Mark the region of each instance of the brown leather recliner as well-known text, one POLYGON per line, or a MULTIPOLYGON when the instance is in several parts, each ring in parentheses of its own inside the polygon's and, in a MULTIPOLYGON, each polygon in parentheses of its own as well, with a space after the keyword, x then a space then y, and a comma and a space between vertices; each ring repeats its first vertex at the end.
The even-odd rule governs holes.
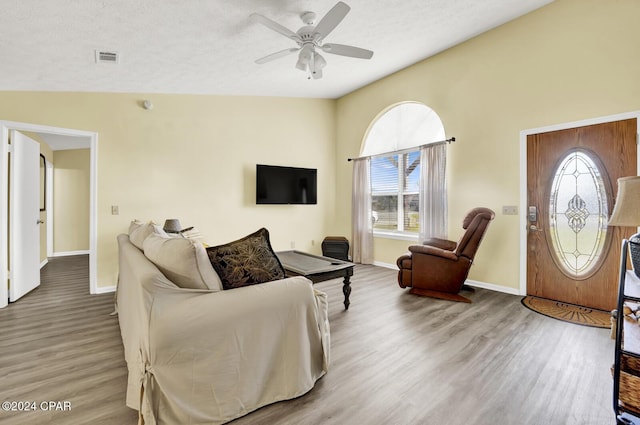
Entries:
POLYGON ((457 243, 452 241, 436 238, 431 238, 423 242, 423 245, 416 245, 408 247, 410 252, 398 258, 397 263, 399 268, 398 281, 401 288, 412 287, 410 293, 417 295, 470 303, 471 300, 457 293, 462 289, 475 255, 490 222, 496 215, 491 209, 479 207, 472 210, 466 215, 462 226, 466 231, 457 243))

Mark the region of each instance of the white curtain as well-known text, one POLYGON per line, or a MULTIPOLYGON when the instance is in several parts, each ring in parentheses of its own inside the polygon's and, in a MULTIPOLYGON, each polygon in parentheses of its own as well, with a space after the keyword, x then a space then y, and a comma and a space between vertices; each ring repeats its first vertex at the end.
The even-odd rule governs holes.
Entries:
POLYGON ((446 177, 446 144, 441 143, 439 144, 421 146, 420 151, 421 170, 420 181, 420 226, 419 243, 430 237, 447 238, 447 200, 446 177))
POLYGON ((354 159, 353 178, 352 203, 352 261, 356 263, 367 264, 373 264, 373 228, 371 206, 370 159, 368 158, 354 159))

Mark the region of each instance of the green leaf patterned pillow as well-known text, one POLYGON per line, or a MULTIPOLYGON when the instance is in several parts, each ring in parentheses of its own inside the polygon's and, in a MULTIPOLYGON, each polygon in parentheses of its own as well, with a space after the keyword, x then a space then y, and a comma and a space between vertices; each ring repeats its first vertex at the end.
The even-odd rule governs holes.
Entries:
POLYGON ((222 245, 206 248, 207 254, 215 271, 219 275, 224 289, 231 289, 285 278, 285 271, 270 244, 268 229, 262 228, 257 231, 238 240, 222 245))

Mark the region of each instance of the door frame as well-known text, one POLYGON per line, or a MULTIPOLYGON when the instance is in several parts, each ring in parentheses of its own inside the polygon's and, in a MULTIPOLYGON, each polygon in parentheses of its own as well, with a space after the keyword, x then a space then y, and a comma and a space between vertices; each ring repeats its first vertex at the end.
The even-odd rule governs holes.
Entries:
POLYGON ((46 171, 46 196, 45 203, 47 228, 47 232, 46 236, 47 242, 46 252, 47 256, 41 267, 48 262, 48 258, 54 256, 53 245, 53 236, 54 219, 53 210, 53 163, 47 159, 45 161, 46 171))
MULTIPOLYGON (((90 152, 90 179, 89 183, 90 195, 89 242, 89 284, 90 294, 102 293, 98 290, 97 281, 97 155, 98 133, 94 132, 19 122, 0 120, 0 199, 8 199, 8 142, 10 130, 65 136, 79 139, 71 143, 76 144, 78 149, 88 148, 90 152)), ((8 303, 8 266, 7 262, 8 254, 8 239, 7 232, 0 231, 0 308, 6 307, 8 303)), ((0 229, 8 229, 8 206, 6 202, 0 202, 0 229)))
MULTIPOLYGON (((519 272, 520 276, 520 295, 525 296, 527 293, 527 237, 528 233, 527 216, 526 212, 528 207, 527 196, 527 136, 535 134, 575 128, 636 118, 637 122, 636 135, 636 144, 640 138, 640 111, 633 111, 631 112, 605 116, 547 126, 523 130, 520 133, 520 209, 519 220, 520 230, 519 234, 520 240, 520 268, 519 272)), ((636 173, 640 172, 640 150, 638 148, 636 158, 636 173)))

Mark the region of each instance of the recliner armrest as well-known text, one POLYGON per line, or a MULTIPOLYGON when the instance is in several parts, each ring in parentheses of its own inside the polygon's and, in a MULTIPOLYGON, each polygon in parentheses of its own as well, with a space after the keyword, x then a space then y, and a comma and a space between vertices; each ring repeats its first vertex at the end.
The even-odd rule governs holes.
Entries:
POLYGON ((451 251, 436 247, 427 245, 413 245, 409 247, 409 251, 413 254, 419 254, 436 256, 455 261, 459 258, 457 255, 451 251))
POLYGON ((433 246, 439 248, 450 251, 454 251, 457 245, 457 242, 452 241, 444 239, 433 237, 435 238, 430 238, 424 241, 423 245, 433 246))
POLYGON ((411 262, 412 258, 410 253, 406 253, 408 254, 404 254, 397 259, 396 263, 397 265, 400 270, 405 269, 411 269, 411 262))

